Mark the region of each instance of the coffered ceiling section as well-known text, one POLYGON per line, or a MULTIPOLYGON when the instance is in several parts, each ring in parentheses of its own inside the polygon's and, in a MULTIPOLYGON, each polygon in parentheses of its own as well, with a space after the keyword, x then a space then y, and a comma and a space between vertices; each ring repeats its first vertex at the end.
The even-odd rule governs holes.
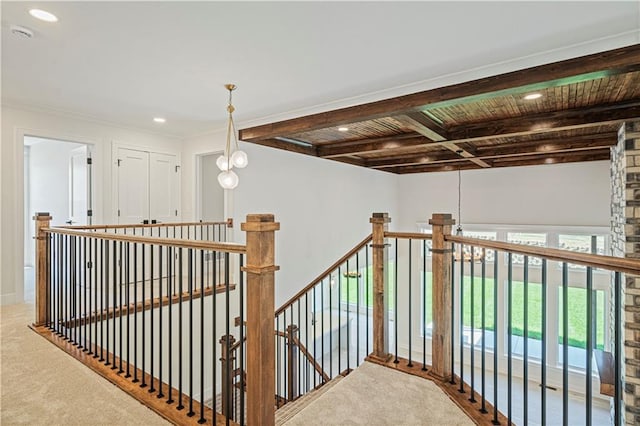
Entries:
POLYGON ((617 143, 616 131, 622 121, 640 119, 640 43, 623 48, 403 96, 239 130, 243 141, 399 174, 601 160, 608 159, 611 146, 617 143))

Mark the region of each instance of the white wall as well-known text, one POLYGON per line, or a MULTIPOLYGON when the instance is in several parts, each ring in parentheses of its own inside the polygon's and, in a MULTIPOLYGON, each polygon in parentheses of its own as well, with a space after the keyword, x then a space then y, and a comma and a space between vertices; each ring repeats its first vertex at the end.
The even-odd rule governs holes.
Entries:
POLYGON ((23 281, 24 243, 23 239, 24 217, 23 136, 27 135, 92 144, 94 161, 93 184, 95 223, 113 221, 111 199, 111 144, 115 142, 147 148, 153 148, 180 153, 180 144, 177 138, 148 133, 84 118, 37 110, 30 110, 2 105, 2 135, 0 147, 1 156, 0 161, 0 192, 2 203, 2 213, 0 227, 1 278, 0 283, 0 304, 19 302, 23 300, 23 281))
MULTIPOLYGON (((562 225, 608 226, 610 214, 609 161, 593 162, 462 171, 462 223, 503 224, 562 225)), ((425 222, 434 212, 452 213, 457 221, 458 183, 457 172, 405 175, 398 178, 399 222, 403 230, 415 230, 416 222, 425 222)))
MULTIPOLYGON (((276 274, 276 306, 280 305, 371 232, 369 221, 372 212, 389 212, 392 216, 395 212, 396 176, 385 173, 252 144, 240 143, 240 148, 248 153, 249 163, 247 168, 237 171, 240 179, 239 186, 227 195, 227 211, 234 220, 234 235, 237 242, 244 242, 244 235, 240 230, 240 225, 249 213, 273 213, 277 221, 281 223, 281 230, 276 233, 276 261, 281 269, 276 274)), ((224 132, 192 139, 185 142, 183 180, 183 212, 192 211, 195 204, 195 154, 215 151, 224 147, 224 132)))

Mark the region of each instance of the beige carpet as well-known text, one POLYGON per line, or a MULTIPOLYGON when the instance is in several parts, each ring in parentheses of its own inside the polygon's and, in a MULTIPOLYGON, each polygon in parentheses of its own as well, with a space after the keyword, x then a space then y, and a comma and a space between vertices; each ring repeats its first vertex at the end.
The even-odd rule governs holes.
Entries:
POLYGON ((435 384, 427 380, 370 363, 365 362, 299 413, 283 424, 287 426, 302 425, 469 425, 474 424, 435 384))
POLYGON ((32 305, 21 304, 0 307, 0 424, 5 425, 27 424, 32 425, 89 425, 165 425, 169 423, 128 395, 29 329, 26 325, 32 322, 34 317, 32 305))

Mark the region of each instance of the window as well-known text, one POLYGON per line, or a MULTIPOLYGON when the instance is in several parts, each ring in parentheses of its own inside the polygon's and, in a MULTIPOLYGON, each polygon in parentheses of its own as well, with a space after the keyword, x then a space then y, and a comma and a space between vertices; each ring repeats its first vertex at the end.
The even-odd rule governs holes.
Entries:
MULTIPOLYGON (((547 245, 547 233, 535 233, 513 232, 507 232, 507 241, 513 243, 533 246, 544 247, 547 245)), ((524 255, 516 254, 512 254, 512 261, 513 265, 524 265, 524 255)), ((529 257, 528 262, 529 266, 540 266, 542 262, 541 258, 529 257)))

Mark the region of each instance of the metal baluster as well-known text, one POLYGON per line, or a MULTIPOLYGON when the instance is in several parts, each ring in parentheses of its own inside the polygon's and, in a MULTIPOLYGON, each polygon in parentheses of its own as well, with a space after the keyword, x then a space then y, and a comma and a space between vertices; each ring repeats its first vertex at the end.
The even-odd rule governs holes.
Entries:
POLYGON ((395 354, 393 363, 399 363, 398 354, 398 309, 397 305, 398 293, 398 245, 398 240, 399 239, 395 238, 394 243, 395 243, 394 272, 394 331, 395 345, 394 352, 395 354))
MULTIPOLYGON (((101 253, 103 257, 103 261, 101 264, 101 276, 104 272, 104 279, 101 280, 100 285, 100 349, 100 357, 99 361, 101 362, 105 361, 104 354, 105 347, 103 342, 105 322, 108 329, 108 317, 104 319, 105 309, 104 300, 108 294, 108 281, 109 277, 108 248, 109 244, 105 240, 101 240, 101 253)), ((108 350, 107 351, 106 365, 108 365, 108 350)), ((108 337, 106 343, 108 349, 108 337)))
POLYGON ((450 384, 455 384, 455 376, 454 372, 455 366, 455 283, 456 279, 455 274, 455 256, 453 255, 455 252, 455 245, 456 244, 452 243, 451 270, 451 340, 450 338, 451 345, 451 364, 452 372, 450 380, 450 384))
POLYGON ((471 322, 469 343, 470 353, 470 393, 469 402, 476 403, 474 389, 475 391, 475 312, 474 308, 475 302, 475 246, 470 246, 471 255, 470 260, 470 324, 471 322))
MULTIPOLYGON (((172 395, 173 385, 173 356, 172 358, 173 350, 173 318, 172 313, 173 297, 175 291, 172 292, 173 276, 173 263, 175 259, 175 250, 171 247, 167 247, 167 285, 168 307, 168 377, 169 375, 168 384, 168 392, 167 403, 170 404, 174 402, 172 395)), ((173 227, 174 233, 174 240, 175 238, 175 227, 173 227)), ((204 311, 200 314, 204 317, 204 311)))
MULTIPOLYGON (((204 336, 204 318, 205 312, 204 305, 205 293, 204 256, 204 250, 200 250, 200 417, 197 423, 201 424, 205 422, 204 413, 205 402, 204 393, 204 343, 205 345, 204 336)), ((202 239, 203 229, 201 225, 200 230, 202 239)), ((214 290, 212 297, 216 298, 214 290)))
POLYGON ((88 318, 87 311, 88 313, 87 299, 88 295, 87 284, 87 271, 88 267, 87 254, 87 241, 86 237, 81 237, 81 244, 83 248, 83 254, 82 256, 83 260, 82 264, 83 276, 83 282, 81 294, 81 298, 82 296, 84 301, 83 305, 82 325, 83 329, 82 334, 84 341, 82 347, 84 352, 88 352, 87 337, 87 324, 88 318))
MULTIPOLYGON (((94 312, 95 319, 94 324, 94 331, 93 335, 94 341, 94 346, 93 357, 98 359, 98 352, 97 348, 98 342, 98 325, 101 320, 98 319, 98 277, 102 277, 102 271, 98 276, 98 263, 101 258, 102 254, 98 255, 98 240, 97 238, 93 240, 94 252, 94 260, 95 260, 93 273, 94 277, 94 312)), ((102 268, 102 263, 100 260, 100 264, 102 268)), ((100 310, 100 316, 103 314, 100 310)), ((102 286, 102 281, 100 285, 102 286)))
MULTIPOLYGON (((308 351, 310 347, 309 346, 308 338, 309 330, 309 317, 308 319, 309 309, 308 300, 309 292, 305 292, 305 329, 304 327, 305 332, 305 347, 308 351)), ((309 373, 309 364, 308 359, 305 363, 306 370, 305 379, 305 393, 309 391, 310 380, 309 373)), ((315 361, 315 356, 314 359, 315 361)))
POLYGON ((460 323, 459 327, 460 349, 460 377, 459 392, 464 394, 464 324, 464 246, 462 243, 460 246, 460 323))
MULTIPOLYGON (((134 300, 134 337, 133 341, 134 345, 134 368, 133 370, 134 374, 133 383, 139 383, 138 374, 138 356, 138 340, 137 336, 138 322, 138 304, 137 300, 138 280, 138 270, 137 265, 138 255, 137 257, 138 249, 138 243, 133 243, 133 254, 134 280, 133 278, 134 286, 133 294, 134 300)), ((143 305, 140 311, 143 316, 144 314, 144 307, 143 305)), ((144 306, 144 300, 143 303, 144 306)))
POLYGON ((341 334, 341 324, 342 326, 341 317, 341 298, 342 300, 341 284, 342 278, 341 267, 338 267, 338 292, 337 301, 338 307, 337 305, 338 311, 338 374, 342 373, 341 364, 341 351, 342 347, 341 334))
MULTIPOLYGON (((225 302, 225 335, 230 337, 230 290, 229 283, 230 279, 229 262, 229 253, 225 251, 224 256, 225 302)), ((230 369, 231 363, 226 361, 225 366, 226 366, 225 379, 229 385, 232 379, 230 369)), ((227 386, 227 391, 225 396, 228 408, 230 406, 231 396, 230 392, 231 390, 231 386, 227 386)), ((231 359, 230 354, 230 344, 226 345, 226 359, 227 361, 231 359)), ((229 426, 230 420, 228 416, 225 423, 229 426)))
POLYGON ((593 320, 594 316, 593 307, 593 267, 587 267, 587 284, 586 282, 587 289, 586 302, 587 314, 586 312, 587 328, 586 357, 586 372, 585 376, 586 384, 586 419, 585 423, 588 425, 592 425, 592 362, 594 341, 593 336, 593 320))
MULTIPOLYGON (((482 326, 481 335, 481 406, 480 413, 487 414, 486 405, 486 397, 485 393, 486 387, 486 305, 486 249, 482 247, 481 274, 481 290, 482 294, 481 299, 481 328, 482 326)), ((494 350, 494 357, 498 352, 494 350)))
POLYGON ((427 251, 426 240, 422 240, 423 243, 422 252, 423 263, 422 268, 422 294, 421 298, 422 308, 422 324, 423 348, 422 371, 427 371, 426 364, 426 342, 427 338, 426 327, 426 312, 427 308, 426 303, 426 282, 427 266, 426 268, 427 260, 427 251))
MULTIPOLYGON (((182 402, 183 394, 182 390, 183 364, 183 327, 182 323, 183 319, 183 249, 181 246, 178 250, 178 292, 179 296, 178 303, 178 404, 176 408, 178 410, 184 409, 184 406, 182 402)), ((213 325, 214 335, 212 341, 215 347, 215 299, 214 302, 214 317, 213 325)), ((216 382, 214 378, 212 385, 214 396, 214 406, 215 404, 215 390, 216 382)), ((213 362, 216 363, 215 350, 213 353, 213 362)))
MULTIPOLYGON (((162 346, 163 338, 163 290, 162 292, 163 282, 162 276, 163 268, 162 266, 163 262, 163 247, 159 245, 158 248, 158 282, 159 304, 158 312, 159 310, 158 333, 158 368, 159 372, 158 383, 159 388, 157 398, 164 398, 163 389, 163 382, 162 378, 163 374, 163 344, 162 346)), ((158 233, 160 236, 161 229, 159 226, 158 233)))
POLYGON ((356 362, 356 366, 360 366, 360 314, 361 316, 360 305, 361 296, 360 289, 360 279, 361 275, 360 270, 359 256, 360 250, 356 254, 356 303, 356 362))
POLYGON ((239 345, 240 359, 241 382, 240 393, 240 425, 245 425, 245 384, 244 373, 245 369, 244 358, 244 304, 244 274, 243 270, 244 262, 244 255, 240 253, 239 258, 239 304, 240 326, 239 335, 240 347, 239 345))
MULTIPOLYGON (((332 311, 331 313, 332 307, 332 280, 330 274, 329 279, 329 354, 330 360, 329 358, 330 377, 333 377, 333 353, 332 340, 333 342, 332 335, 332 311)), ((322 326, 323 336, 323 344, 324 342, 324 321, 322 326)), ((323 316, 323 322, 324 320, 324 314, 323 316)), ((323 354, 325 353, 323 349, 323 354)))
MULTIPOLYGON (((123 367, 123 321, 122 317, 123 313, 123 296, 122 292, 124 268, 123 243, 119 241, 119 263, 118 267, 119 271, 118 276, 119 279, 118 284, 118 309, 119 319, 118 323, 119 337, 119 367, 117 373, 120 374, 124 372, 123 367)), ((115 315, 115 309, 114 311, 114 317, 115 315)), ((126 227, 125 230, 126 233, 126 227)))
POLYGON ((281 377, 282 373, 281 366, 280 343, 281 339, 280 334, 280 314, 276 318, 276 334, 275 338, 276 342, 276 356, 277 360, 276 367, 276 377, 277 393, 276 397, 277 399, 276 403, 277 407, 275 408, 280 408, 280 398, 282 397, 281 386, 281 377))
MULTIPOLYGON (((325 318, 324 311, 324 280, 321 280, 320 286, 321 294, 321 312, 320 310, 321 316, 321 353, 322 359, 321 366, 323 371, 325 370, 324 359, 325 361, 324 340, 325 340, 324 335, 324 316, 325 318)), ((330 371, 329 376, 332 377, 331 364, 330 367, 330 371)), ((323 383, 325 383, 324 377, 322 377, 323 383)))
MULTIPOLYGON (((408 276, 408 346, 409 344, 408 362, 407 367, 413 367, 412 358, 412 299, 411 295, 412 291, 412 239, 408 239, 408 269, 409 267, 408 276)), ((396 299, 397 301, 397 294, 396 299)))
MULTIPOLYGON (((317 305, 316 294, 318 285, 317 285, 312 288, 313 294, 312 301, 313 311, 312 316, 313 338, 313 356, 316 361, 317 359, 317 338, 316 327, 317 319, 316 315, 317 313, 317 305)), ((317 375, 314 371, 313 376, 313 388, 315 389, 317 385, 317 375)))
MULTIPOLYGON (((143 388, 147 387, 146 380, 146 372, 145 368, 146 360, 146 315, 145 311, 147 302, 146 297, 146 245, 142 243, 141 250, 141 271, 142 293, 141 297, 142 301, 141 326, 142 332, 141 353, 142 365, 141 371, 142 379, 140 387, 143 388)), ((151 306, 150 311, 152 311, 153 304, 151 300, 151 306)), ((144 234, 144 227, 141 232, 144 234)))
POLYGON ((369 256, 368 245, 365 245, 365 288, 365 303, 366 317, 365 315, 366 323, 366 351, 367 355, 370 353, 369 348, 369 256))
POLYGON ((508 409, 507 414, 508 420, 508 424, 511 425, 512 413, 512 281, 512 253, 508 252, 508 287, 507 291, 508 315, 507 327, 508 351, 507 359, 508 363, 508 375, 507 373, 508 388, 507 392, 508 398, 508 409))
MULTIPOLYGON (((195 415, 193 408, 193 301, 194 279, 193 268, 194 264, 193 249, 188 249, 188 278, 189 300, 189 327, 188 325, 189 333, 189 411, 186 416, 191 417, 195 415)), ((189 238, 189 227, 187 227, 187 238, 189 238)))
POLYGON ((529 287, 528 270, 528 257, 526 254, 524 257, 524 271, 523 269, 524 277, 523 290, 524 294, 523 301, 524 306, 523 333, 523 376, 523 424, 528 424, 528 291, 529 287))
MULTIPOLYGON (((125 251, 126 263, 126 270, 125 274, 126 280, 126 294, 127 316, 127 322, 126 329, 127 327, 126 345, 127 343, 126 352, 126 360, 127 364, 125 378, 131 377, 130 370, 131 359, 130 358, 130 320, 131 316, 130 293, 130 243, 126 243, 125 251)), ((134 306, 134 316, 137 309, 134 306)))
POLYGON ((150 343, 149 347, 150 351, 150 372, 149 376, 150 380, 150 386, 149 391, 150 393, 155 392, 154 383, 155 382, 154 375, 154 265, 154 247, 152 244, 150 247, 150 343))
POLYGON ((494 250, 494 266, 493 281, 494 285, 493 298, 493 311, 494 333, 493 346, 494 350, 493 357, 493 386, 494 390, 493 397, 493 406, 494 406, 492 423, 495 425, 499 425, 500 423, 498 419, 498 390, 499 386, 498 379, 498 334, 499 330, 498 317, 498 260, 498 254, 497 250, 494 250))
POLYGON ((547 339, 547 334, 546 330, 547 324, 547 311, 546 313, 547 305, 547 260, 542 258, 542 275, 541 279, 542 283, 541 308, 542 312, 541 321, 542 322, 541 329, 541 407, 541 425, 545 426, 546 422, 546 391, 547 385, 546 378, 547 360, 546 362, 547 339))
POLYGON ((350 355, 349 351, 350 347, 350 325, 349 321, 350 317, 349 307, 350 303, 349 296, 350 298, 350 274, 349 261, 347 258, 346 275, 347 275, 346 280, 347 289, 346 304, 346 317, 347 315, 346 322, 347 354, 347 373, 350 369, 350 355))
POLYGON ((563 425, 568 426, 568 365, 569 361, 568 356, 568 266, 566 262, 563 262, 562 269, 562 289, 563 299, 562 308, 563 320, 562 324, 563 330, 563 404, 563 425))

